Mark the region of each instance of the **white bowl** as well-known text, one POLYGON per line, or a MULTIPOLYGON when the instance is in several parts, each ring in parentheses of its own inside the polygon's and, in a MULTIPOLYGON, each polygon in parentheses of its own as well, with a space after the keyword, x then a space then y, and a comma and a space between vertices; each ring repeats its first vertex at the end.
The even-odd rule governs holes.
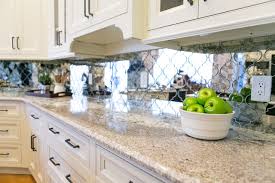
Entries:
POLYGON ((185 133, 190 136, 198 139, 211 140, 217 140, 225 138, 228 134, 229 130, 231 126, 231 121, 234 115, 234 111, 233 113, 225 114, 214 114, 198 113, 185 111, 182 109, 180 109, 182 127, 185 133))

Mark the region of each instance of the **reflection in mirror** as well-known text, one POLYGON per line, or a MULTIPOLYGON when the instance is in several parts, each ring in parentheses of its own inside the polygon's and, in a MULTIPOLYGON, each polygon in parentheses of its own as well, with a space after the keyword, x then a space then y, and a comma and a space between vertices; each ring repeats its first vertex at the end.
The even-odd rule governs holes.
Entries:
POLYGON ((164 11, 177 7, 183 5, 183 0, 161 0, 160 3, 160 10, 161 12, 164 11))

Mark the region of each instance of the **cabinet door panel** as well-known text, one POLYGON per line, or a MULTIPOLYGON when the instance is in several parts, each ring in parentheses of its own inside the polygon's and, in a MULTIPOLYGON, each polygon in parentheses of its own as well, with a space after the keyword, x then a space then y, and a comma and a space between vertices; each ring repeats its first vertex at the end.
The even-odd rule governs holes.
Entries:
POLYGON ((92 17, 88 15, 88 10, 89 0, 73 0, 70 5, 71 5, 72 20, 72 24, 71 27, 74 33, 75 32, 79 31, 83 29, 84 29, 90 25, 91 25, 91 21, 92 17))
POLYGON ((0 55, 7 55, 16 54, 15 47, 16 27, 16 0, 0 0, 0 21, 2 24, 0 31, 0 55), (14 40, 12 44, 12 38, 12 37, 15 37, 13 38, 14 40), (11 45, 14 44, 14 50, 11 45))
POLYGON ((21 8, 17 11, 21 11, 21 17, 20 21, 21 25, 18 29, 19 33, 20 33, 16 39, 17 45, 21 54, 25 56, 31 56, 40 54, 41 36, 42 17, 41 6, 41 0, 20 0, 20 3, 17 1, 21 8))
POLYGON ((221 13, 228 11, 235 10, 237 9, 255 5, 270 1, 271 0, 241 0, 243 1, 235 0, 228 1, 226 0, 210 0, 204 1, 206 0, 200 0, 199 16, 202 17, 208 16, 221 13))
POLYGON ((155 29, 187 21, 198 18, 198 10, 199 4, 197 1, 179 0, 152 0, 150 1, 149 14, 149 29, 155 29))
POLYGON ((128 1, 126 0, 95 0, 89 5, 91 6, 90 9, 94 16, 93 17, 92 22, 93 24, 97 24, 105 21, 127 12, 128 8, 128 1))

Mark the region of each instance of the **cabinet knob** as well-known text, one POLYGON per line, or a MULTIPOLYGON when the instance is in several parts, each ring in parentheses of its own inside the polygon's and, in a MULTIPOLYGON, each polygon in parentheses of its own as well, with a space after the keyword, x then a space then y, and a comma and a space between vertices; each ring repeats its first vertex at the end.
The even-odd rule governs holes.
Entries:
POLYGON ((130 180, 129 183, 134 183, 134 182, 130 180))

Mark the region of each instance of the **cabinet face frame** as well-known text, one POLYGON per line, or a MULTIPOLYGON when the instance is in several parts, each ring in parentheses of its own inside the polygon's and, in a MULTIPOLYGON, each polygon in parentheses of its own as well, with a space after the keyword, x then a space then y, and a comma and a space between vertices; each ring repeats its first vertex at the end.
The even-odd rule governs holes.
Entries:
POLYGON ((225 13, 229 11, 237 10, 239 9, 257 5, 271 1, 273 0, 241 0, 243 1, 235 0, 226 1, 220 0, 208 0, 210 1, 199 0, 199 17, 203 17, 215 15, 216 14, 225 13))
POLYGON ((191 5, 186 1, 188 0, 184 0, 182 5, 163 11, 161 11, 161 0, 150 0, 149 9, 149 30, 156 29, 163 27, 188 21, 198 18, 199 6, 199 5, 198 1, 194 1, 193 5, 191 5))

